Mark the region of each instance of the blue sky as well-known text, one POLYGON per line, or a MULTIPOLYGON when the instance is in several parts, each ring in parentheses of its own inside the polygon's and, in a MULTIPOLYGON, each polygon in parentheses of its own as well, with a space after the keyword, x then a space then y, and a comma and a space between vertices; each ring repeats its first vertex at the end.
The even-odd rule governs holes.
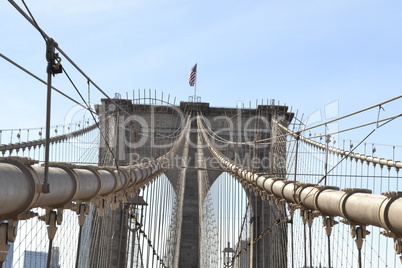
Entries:
MULTIPOLYGON (((131 98, 133 90, 156 89, 159 97, 163 91, 165 98, 169 94, 178 101, 187 101, 194 89, 188 85, 188 70, 198 62, 197 94, 213 106, 235 107, 240 101, 245 103, 273 99, 291 106, 306 118, 312 114, 317 123, 367 107, 402 94, 402 1, 398 0, 226 0, 217 1, 151 0, 51 0, 25 0, 42 29, 57 41, 60 47, 111 97, 117 92, 124 96, 127 91, 131 98)), ((0 129, 41 127, 45 125, 46 87, 0 58, 0 129)), ((5 0, 0 2, 0 52, 46 81, 45 43, 40 34, 5 0)), ((373 142, 402 145, 401 139, 402 133, 401 118, 376 131, 369 140, 373 142)), ((62 124, 75 104, 53 92, 52 125, 62 124)), ((87 99, 87 82, 64 58, 62 64, 87 99)), ((55 87, 78 100, 78 95, 62 73, 52 79, 55 87)), ((375 110, 337 125, 340 129, 375 120, 379 111, 375 110)), ((402 99, 391 105, 386 105, 381 113, 382 118, 402 113, 402 99)), ((361 140, 371 131, 371 127, 361 131, 341 134, 345 139, 361 140)), ((91 103, 99 103, 102 96, 91 86, 91 103)), ((23 6, 21 0, 15 0, 19 5, 23 6)))
MULTIPOLYGON (((181 0, 165 1, 92 0, 88 1, 25 1, 39 24, 47 34, 55 39, 63 50, 111 97, 118 91, 123 97, 128 91, 131 98, 133 90, 151 89, 164 94, 186 102, 194 89, 188 85, 188 70, 198 62, 197 95, 213 106, 235 107, 241 101, 247 106, 250 101, 273 99, 285 103, 306 116, 320 110, 322 120, 326 119, 325 106, 336 101, 340 116, 402 94, 402 80, 402 1, 342 1, 267 1, 185 1, 181 0)), ((45 108, 46 86, 37 82, 4 60, 0 59, 0 88, 2 103, 0 107, 0 129, 45 126, 45 108)), ((6 0, 0 4, 0 52, 46 80, 45 44, 41 36, 6 0)), ((63 123, 67 112, 74 104, 53 92, 53 125, 63 123)), ((382 143, 398 143, 401 131, 400 120, 395 120, 389 128, 372 137, 374 141, 382 143)), ((87 83, 64 58, 62 64, 87 99, 87 83)), ((54 86, 78 100, 77 94, 64 75, 57 75, 53 80, 54 86)), ((402 102, 385 106, 384 117, 401 113, 402 102)), ((341 126, 345 127, 364 121, 374 121, 377 115, 376 111, 341 126)), ((91 102, 98 103, 102 96, 91 86, 91 102)), ((22 1, 16 1, 22 7, 22 1)), ((350 139, 359 139, 359 135, 350 139)))

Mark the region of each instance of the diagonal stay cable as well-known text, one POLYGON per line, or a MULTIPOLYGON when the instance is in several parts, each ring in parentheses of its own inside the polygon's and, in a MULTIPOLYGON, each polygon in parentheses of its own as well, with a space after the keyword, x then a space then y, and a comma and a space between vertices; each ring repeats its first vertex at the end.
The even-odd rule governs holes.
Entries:
POLYGON ((326 136, 333 136, 333 135, 342 133, 361 128, 366 127, 370 125, 377 124, 377 127, 379 123, 389 120, 392 120, 402 116, 402 114, 398 114, 396 115, 382 119, 381 119, 367 123, 352 127, 342 130, 321 135, 316 135, 309 137, 309 139, 325 137, 326 136))
MULTIPOLYGON (((342 162, 350 156, 354 151, 355 150, 370 136, 378 129, 383 126, 389 123, 398 117, 394 117, 380 125, 376 126, 373 130, 362 139, 351 151, 347 152, 347 154, 343 155, 343 157, 327 172, 324 175, 315 185, 316 186, 318 186, 328 175, 330 173, 342 162)), ((309 197, 311 192, 314 190, 312 188, 307 194, 305 198, 304 199, 299 201, 299 205, 309 197)))
POLYGON ((397 96, 382 102, 365 108, 354 112, 334 119, 308 128, 303 129, 302 132, 325 125, 338 121, 351 116, 367 111, 372 109, 378 107, 382 108, 382 105, 396 100, 402 98, 402 95, 398 95, 400 96, 397 96))
MULTIPOLYGON (((101 129, 99 123, 96 119, 95 117, 95 113, 91 110, 89 110, 92 117, 96 125, 99 130, 101 136, 113 158, 117 169, 119 167, 115 154, 112 149, 109 143, 101 129)), ((87 103, 82 95, 70 77, 66 71, 64 67, 62 67, 64 72, 68 79, 79 95, 84 103, 89 107, 89 104, 87 103)))
MULTIPOLYGON (((359 154, 355 154, 354 151, 357 146, 350 151, 345 151, 335 147, 329 146, 328 150, 332 152, 343 156, 350 157, 360 160, 368 162, 380 163, 381 159, 377 157, 371 157, 359 154)), ((312 140, 301 135, 300 136, 300 132, 294 132, 280 124, 276 122, 278 126, 287 132, 292 136, 312 146, 317 147, 323 149, 327 149, 326 145, 312 140)), ((380 125, 376 126, 372 132, 398 118, 402 116, 402 114, 394 116, 381 120, 372 123, 382 122, 385 120, 387 121, 380 125)), ((389 167, 398 167, 399 169, 398 163, 400 162, 394 161, 388 161, 381 163, 389 167)), ((364 138, 365 141, 368 137, 364 138)), ((372 134, 370 132, 369 136, 372 134)))
MULTIPOLYGON (((70 58, 68 56, 59 46, 56 46, 56 48, 80 73, 91 83, 108 99, 119 109, 128 115, 130 114, 124 109, 109 96, 84 72, 80 69, 76 63, 70 58)), ((45 39, 46 40, 50 38, 36 23, 36 22, 29 17, 13 0, 8 0, 12 6, 17 9, 17 10, 27 21, 33 25, 33 27, 37 29, 45 39)))
MULTIPOLYGON (((0 57, 1 57, 18 68, 26 73, 39 81, 44 84, 47 85, 47 83, 43 80, 29 71, 18 64, 12 60, 1 53, 0 52, 0 57)), ((71 97, 59 90, 53 86, 52 85, 52 89, 63 96, 85 109, 89 110, 91 108, 87 107, 86 107, 71 97)))
POLYGON ((317 185, 323 181, 327 175, 331 172, 345 159, 349 157, 354 151, 355 150, 370 136, 378 129, 383 126, 389 123, 398 117, 394 117, 392 118, 380 125, 378 125, 368 134, 350 151, 336 164, 318 181, 316 185, 317 185))

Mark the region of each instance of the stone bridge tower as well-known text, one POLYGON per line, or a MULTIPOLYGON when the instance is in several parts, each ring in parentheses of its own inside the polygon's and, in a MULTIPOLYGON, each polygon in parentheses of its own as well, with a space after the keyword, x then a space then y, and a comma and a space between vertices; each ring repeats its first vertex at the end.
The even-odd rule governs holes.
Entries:
MULTIPOLYGON (((149 160, 164 154, 170 149, 188 116, 192 118, 189 142, 181 144, 181 158, 187 158, 187 166, 183 166, 180 162, 175 163, 165 173, 174 187, 181 172, 185 172, 185 184, 182 221, 181 241, 177 249, 179 253, 178 267, 200 267, 199 201, 198 194, 198 171, 199 165, 197 159, 211 159, 212 156, 207 148, 200 149, 197 145, 202 144, 197 125, 196 116, 200 113, 212 130, 225 139, 233 141, 250 141, 273 138, 276 134, 271 122, 273 118, 278 119, 286 125, 293 118, 293 114, 288 112, 286 106, 272 105, 260 105, 255 109, 210 107, 209 103, 181 102, 179 106, 171 105, 155 105, 133 104, 131 100, 113 99, 125 111, 118 109, 109 99, 102 99, 101 103, 97 108, 100 118, 100 125, 107 142, 101 143, 99 154, 99 165, 127 165, 149 160), (105 143, 111 147, 113 154, 107 147, 105 143)), ((251 169, 277 176, 283 176, 286 171, 284 163, 286 149, 284 143, 269 142, 264 145, 231 147, 225 150, 225 154, 234 161, 251 169), (262 161, 253 161, 258 158, 262 161)), ((286 267, 287 259, 287 240, 286 225, 253 245, 250 251, 250 267, 286 267)), ((253 240, 283 215, 276 205, 270 206, 268 202, 250 192, 248 196, 252 205, 251 224, 251 236, 253 240)), ((206 161, 209 185, 213 184, 222 171, 210 166, 210 162, 206 161)), ((125 230, 116 230, 117 233, 125 230)))

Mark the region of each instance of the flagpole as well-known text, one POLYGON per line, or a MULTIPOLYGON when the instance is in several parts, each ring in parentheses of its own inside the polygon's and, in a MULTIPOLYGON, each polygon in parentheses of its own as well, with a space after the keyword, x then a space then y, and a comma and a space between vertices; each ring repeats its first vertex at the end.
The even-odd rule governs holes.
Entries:
POLYGON ((193 102, 196 102, 196 97, 197 99, 196 93, 197 77, 197 63, 190 69, 189 76, 189 82, 190 86, 194 86, 194 89, 193 102))
POLYGON ((196 102, 196 90, 197 80, 197 76, 195 81, 194 88, 194 95, 193 102, 196 102))
POLYGON ((196 62, 196 73, 194 87, 194 96, 193 100, 195 103, 197 98, 196 93, 196 89, 198 74, 198 65, 196 62))

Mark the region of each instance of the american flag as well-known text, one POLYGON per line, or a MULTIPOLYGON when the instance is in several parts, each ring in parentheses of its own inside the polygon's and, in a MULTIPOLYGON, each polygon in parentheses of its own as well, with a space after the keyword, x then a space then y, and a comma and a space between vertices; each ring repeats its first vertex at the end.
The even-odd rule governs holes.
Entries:
POLYGON ((197 64, 195 64, 191 70, 189 72, 189 84, 190 86, 194 86, 196 81, 196 74, 197 68, 197 64))

